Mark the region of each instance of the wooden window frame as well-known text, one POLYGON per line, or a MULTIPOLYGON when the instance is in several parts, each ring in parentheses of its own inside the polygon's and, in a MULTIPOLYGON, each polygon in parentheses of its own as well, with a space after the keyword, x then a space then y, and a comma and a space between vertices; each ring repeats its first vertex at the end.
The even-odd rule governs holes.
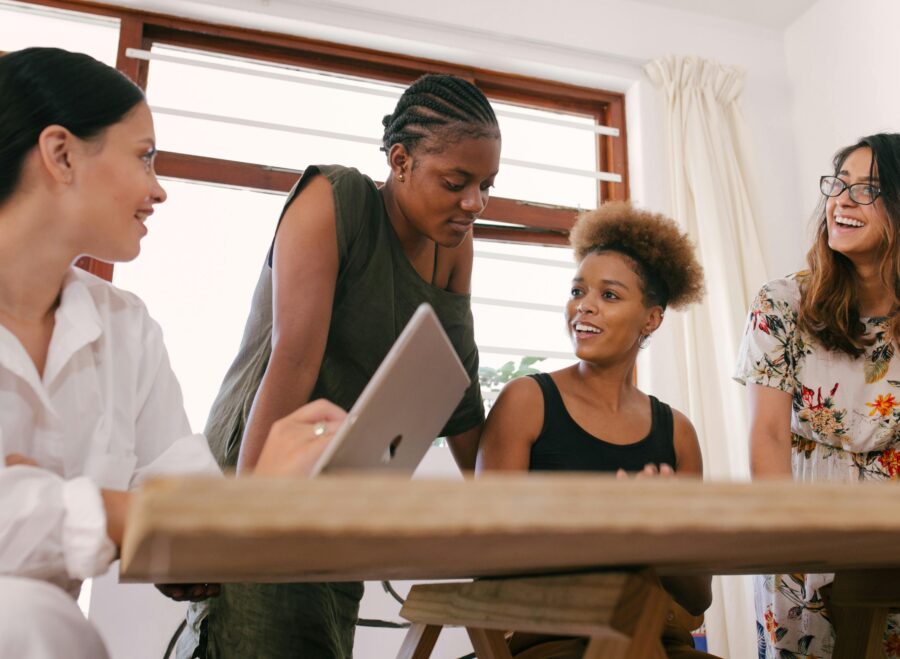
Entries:
MULTIPOLYGON (((110 17, 121 20, 116 67, 146 90, 149 62, 126 57, 127 48, 150 50, 154 44, 186 47, 207 52, 239 56, 268 62, 357 76, 406 85, 425 73, 452 73, 474 82, 490 99, 545 110, 571 112, 594 117, 600 124, 619 129, 618 137, 597 134, 597 170, 621 174, 621 183, 598 181, 598 200, 628 200, 629 192, 624 94, 540 79, 266 31, 229 26, 80 0, 21 0, 25 3, 110 17)), ((485 214, 493 224, 474 226, 477 239, 565 246, 577 209, 492 196, 485 214)), ((297 173, 250 163, 163 151, 157 156, 157 173, 165 177, 224 184, 261 190, 287 192, 297 180, 297 173)), ((113 265, 85 257, 78 264, 111 281, 113 265)))

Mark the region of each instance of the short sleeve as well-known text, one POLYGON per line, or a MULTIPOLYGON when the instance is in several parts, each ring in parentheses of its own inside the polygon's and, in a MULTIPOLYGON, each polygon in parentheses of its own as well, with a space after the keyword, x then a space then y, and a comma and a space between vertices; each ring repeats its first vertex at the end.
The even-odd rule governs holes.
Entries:
MULTIPOLYGON (((324 176, 332 185, 335 210, 336 231, 339 261, 342 265, 342 270, 350 257, 352 251, 361 251, 365 254, 370 246, 358 244, 372 235, 366 229, 375 213, 375 206, 382 203, 378 189, 373 180, 353 168, 336 165, 310 165, 304 171, 301 177, 288 195, 278 222, 279 226, 285 212, 299 194, 315 176, 324 176)), ((270 268, 272 264, 274 240, 267 259, 270 268)))
POLYGON ((377 207, 381 205, 382 201, 374 182, 354 168, 334 166, 321 166, 316 169, 331 182, 335 209, 336 231, 340 264, 345 267, 355 251, 368 255, 373 247, 374 232, 370 230, 373 218, 378 216, 377 207))
POLYGON ((770 282, 761 289, 751 305, 733 378, 742 384, 756 384, 792 393, 797 385, 796 372, 798 359, 801 355, 800 342, 797 330, 797 310, 799 306, 799 287, 795 279, 791 277, 770 282))

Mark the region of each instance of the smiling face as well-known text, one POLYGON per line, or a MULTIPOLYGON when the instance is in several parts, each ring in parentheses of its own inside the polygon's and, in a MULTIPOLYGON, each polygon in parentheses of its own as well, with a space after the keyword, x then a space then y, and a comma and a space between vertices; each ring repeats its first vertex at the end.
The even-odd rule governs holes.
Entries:
POLYGON ((157 180, 153 162, 156 153, 154 128, 149 108, 143 101, 137 105, 119 122, 110 126, 95 140, 77 140, 75 156, 80 165, 72 192, 77 206, 77 218, 78 242, 85 253, 106 261, 130 261, 140 253, 140 241, 147 232, 144 223, 154 211, 154 205, 166 200, 166 193, 157 180))
POLYGON ((641 279, 630 258, 613 251, 590 253, 580 263, 576 271, 565 312, 566 324, 578 359, 597 364, 606 364, 624 359, 635 360, 642 336, 647 336, 658 328, 662 318, 662 307, 645 305, 641 279))
MULTIPOLYGON (((857 204, 850 196, 846 188, 840 195, 828 198, 826 202, 826 218, 828 233, 828 244, 831 249, 846 256, 856 263, 879 259, 884 247, 884 236, 889 227, 889 219, 881 197, 877 198, 874 203, 866 205, 857 204)), ((872 171, 872 151, 867 147, 862 147, 850 153, 844 161, 836 175, 848 186, 859 183, 871 184, 878 188, 877 171, 872 171)))
POLYGON ((498 172, 500 155, 500 139, 495 137, 467 137, 446 145, 436 152, 429 152, 426 144, 413 150, 412 155, 401 145, 395 145, 390 152, 395 200, 404 220, 414 231, 445 247, 456 247, 461 243, 488 202, 490 189, 498 172))

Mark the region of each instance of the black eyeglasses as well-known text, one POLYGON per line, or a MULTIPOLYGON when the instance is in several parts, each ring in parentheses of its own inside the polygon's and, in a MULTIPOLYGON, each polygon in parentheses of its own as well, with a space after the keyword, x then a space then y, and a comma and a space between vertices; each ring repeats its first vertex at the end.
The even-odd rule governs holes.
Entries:
POLYGON ((829 176, 828 175, 820 177, 820 189, 823 195, 830 197, 836 197, 843 193, 844 189, 849 190, 849 196, 855 202, 862 205, 868 205, 874 203, 881 192, 880 188, 874 185, 865 183, 858 183, 849 185, 839 178, 835 176, 829 176))

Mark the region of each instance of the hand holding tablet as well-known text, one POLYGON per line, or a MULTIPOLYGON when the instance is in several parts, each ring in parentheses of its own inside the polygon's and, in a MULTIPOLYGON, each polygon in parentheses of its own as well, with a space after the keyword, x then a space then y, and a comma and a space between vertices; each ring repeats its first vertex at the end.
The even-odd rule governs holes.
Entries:
POLYGON ((461 400, 470 383, 470 379, 431 306, 424 302, 414 314, 350 411, 345 421, 321 455, 309 475, 354 470, 372 470, 402 473, 411 475, 461 400))

